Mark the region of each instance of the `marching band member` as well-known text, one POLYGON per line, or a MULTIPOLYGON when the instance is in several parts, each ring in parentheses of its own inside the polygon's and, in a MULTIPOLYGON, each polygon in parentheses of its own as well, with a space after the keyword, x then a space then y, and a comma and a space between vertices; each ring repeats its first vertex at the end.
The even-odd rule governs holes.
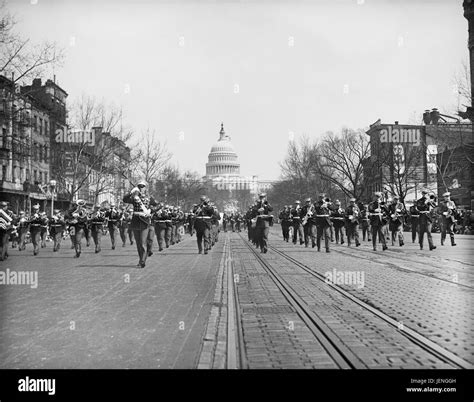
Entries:
POLYGON ((247 227, 248 235, 248 240, 252 242, 253 242, 253 235, 254 229, 252 226, 252 222, 253 216, 252 218, 253 211, 252 206, 250 206, 247 211, 245 215, 245 219, 247 227))
POLYGON ((28 219, 26 215, 25 211, 20 211, 19 215, 18 224, 18 247, 19 251, 21 251, 25 250, 26 246, 26 236, 29 230, 29 226, 28 219))
MULTIPOLYGON (((305 247, 309 247, 309 241, 311 238, 312 248, 314 248, 316 244, 316 234, 315 236, 316 223, 314 215, 315 211, 315 207, 312 203, 311 198, 307 198, 305 201, 306 204, 299 210, 299 222, 296 218, 296 223, 297 224, 293 223, 293 244, 296 244, 296 230, 303 228, 304 237, 304 241, 305 247)), ((292 215, 295 223, 295 217, 293 213, 298 211, 298 208, 294 208, 292 211, 292 215)), ((302 239, 300 234, 300 244, 302 244, 302 239)))
POLYGON ((95 246, 95 253, 99 253, 101 250, 101 241, 103 229, 106 221, 106 214, 101 209, 100 204, 96 204, 92 213, 90 221, 91 235, 93 239, 95 246))
POLYGON ((433 212, 436 205, 434 199, 430 199, 426 190, 422 190, 422 196, 416 203, 416 212, 420 215, 419 222, 419 238, 420 250, 424 249, 423 248, 424 235, 426 232, 430 251, 436 249, 436 245, 434 247, 431 233, 431 229, 433 217, 433 212))
POLYGON ((398 238, 400 247, 404 245, 403 229, 404 221, 404 217, 405 209, 403 204, 399 200, 399 196, 395 195, 391 204, 390 205, 388 210, 390 218, 389 223, 389 227, 391 234, 392 245, 393 247, 397 236, 398 238))
POLYGON ((10 236, 14 229, 13 225, 13 221, 15 217, 12 211, 8 209, 8 202, 2 201, 0 204, 0 262, 8 258, 8 248, 10 236))
POLYGON ((441 245, 445 245, 444 244, 446 237, 446 233, 449 233, 452 246, 456 246, 454 235, 454 226, 456 221, 457 211, 455 203, 450 199, 450 192, 445 192, 443 195, 444 199, 439 206, 439 211, 442 215, 441 238, 441 245))
POLYGON ((223 215, 223 220, 222 225, 223 223, 223 228, 224 232, 227 232, 227 224, 229 217, 227 213, 225 211, 223 215))
POLYGON ((46 246, 46 239, 48 232, 49 220, 45 211, 41 211, 40 215, 42 219, 41 228, 41 235, 40 233, 41 241, 41 248, 45 248, 46 246))
POLYGON ((329 245, 331 234, 330 210, 329 201, 325 197, 325 193, 320 193, 318 202, 314 204, 314 215, 317 232, 316 243, 318 251, 320 253, 321 243, 321 239, 324 234, 325 245, 326 251, 328 253, 330 252, 329 245))
POLYGON ((111 203, 109 208, 108 209, 105 214, 105 217, 107 222, 107 226, 109 233, 112 245, 112 250, 116 249, 115 248, 115 245, 116 233, 118 230, 119 222, 121 218, 120 212, 116 209, 115 203, 111 203))
POLYGON ((157 240, 160 252, 163 251, 164 247, 169 248, 171 236, 172 223, 171 219, 170 212, 162 203, 158 203, 157 207, 154 211, 152 218, 154 226, 155 233, 157 240))
POLYGON ((57 252, 60 248, 62 238, 65 227, 65 222, 64 218, 59 209, 55 209, 52 215, 49 220, 49 232, 53 239, 53 252, 57 252))
POLYGON ((373 250, 376 251, 377 235, 382 243, 382 246, 384 251, 388 249, 385 236, 383 232, 383 228, 387 222, 387 209, 382 200, 382 193, 376 192, 374 195, 374 200, 369 204, 368 209, 370 218, 372 233, 373 250))
MULTIPOLYGON (((293 207, 290 210, 290 220, 292 220, 293 234, 292 242, 296 245, 299 236, 299 241, 301 246, 306 240, 306 235, 304 234, 304 230, 302 222, 302 209, 300 205, 300 201, 296 200, 293 207)), ((311 198, 310 201, 311 203, 311 198)))
POLYGON ((217 208, 213 202, 212 205, 214 208, 214 212, 211 221, 213 237, 213 243, 211 247, 216 243, 218 242, 219 232, 219 228, 220 214, 217 208))
POLYGON ((147 183, 144 181, 140 181, 137 186, 132 189, 128 194, 123 197, 123 202, 133 204, 133 215, 130 226, 133 231, 139 257, 139 261, 136 267, 144 268, 148 254, 151 250, 153 239, 149 237, 153 235, 153 231, 150 230, 151 224, 151 212, 150 207, 157 206, 157 203, 153 197, 148 195, 147 188, 147 183))
POLYGON ((360 208, 361 212, 361 217, 360 219, 362 232, 363 240, 364 241, 366 240, 366 236, 369 243, 371 240, 371 236, 370 221, 368 209, 368 204, 362 204, 360 208))
POLYGON ((126 222, 127 224, 127 233, 129 238, 130 244, 131 245, 135 244, 134 243, 133 238, 133 231, 131 226, 131 222, 133 217, 133 206, 130 206, 127 210, 126 222))
POLYGON ((177 213, 176 222, 177 228, 176 232, 177 238, 177 243, 181 242, 182 238, 182 233, 186 232, 184 231, 185 221, 186 220, 184 210, 183 212, 180 206, 178 206, 177 209, 177 213))
POLYGON ((415 243, 416 239, 416 235, 419 230, 419 226, 420 216, 419 212, 417 209, 416 204, 417 200, 412 200, 413 204, 409 209, 409 214, 411 227, 412 239, 412 243, 415 243))
POLYGON ((345 213, 346 223, 346 228, 348 247, 352 246, 351 245, 351 239, 353 238, 357 247, 361 246, 360 245, 358 229, 360 213, 358 206, 356 204, 356 199, 352 197, 349 201, 349 205, 346 209, 345 213))
POLYGON ((253 209, 253 217, 257 218, 256 225, 256 233, 257 247, 260 247, 262 253, 267 253, 268 249, 268 240, 269 228, 272 223, 272 217, 269 212, 273 211, 273 207, 270 205, 266 199, 266 193, 259 193, 259 199, 256 206, 253 209))
POLYGON ((279 218, 281 224, 282 232, 282 233, 284 241, 289 242, 289 227, 291 223, 290 220, 290 209, 286 204, 281 212, 280 211, 279 218))
POLYGON ((34 247, 34 254, 35 256, 39 253, 40 245, 42 246, 41 241, 41 237, 44 225, 47 225, 47 221, 44 216, 40 211, 40 205, 36 203, 33 207, 33 212, 31 216, 29 221, 30 231, 32 243, 34 247))
POLYGON ((88 230, 88 214, 86 208, 86 202, 81 199, 76 202, 76 208, 74 208, 74 203, 71 209, 67 212, 66 221, 69 223, 70 229, 71 238, 73 242, 75 250, 75 258, 79 258, 82 250, 82 238, 86 235, 85 231, 88 230))
POLYGON ((118 225, 120 237, 122 241, 122 247, 126 247, 126 233, 128 229, 128 223, 127 216, 128 214, 126 210, 124 205, 122 204, 120 208, 120 217, 118 225))
POLYGON ((204 254, 208 254, 208 250, 210 249, 209 239, 211 227, 211 220, 214 212, 214 208, 209 205, 209 199, 203 194, 200 199, 201 203, 193 208, 193 213, 195 217, 194 226, 196 230, 197 241, 198 249, 198 253, 202 255, 202 243, 204 239, 204 254))
POLYGON ((335 235, 336 244, 339 243, 340 238, 340 245, 344 244, 345 220, 344 210, 341 207, 341 203, 338 199, 334 203, 334 207, 331 212, 331 220, 333 224, 335 235))

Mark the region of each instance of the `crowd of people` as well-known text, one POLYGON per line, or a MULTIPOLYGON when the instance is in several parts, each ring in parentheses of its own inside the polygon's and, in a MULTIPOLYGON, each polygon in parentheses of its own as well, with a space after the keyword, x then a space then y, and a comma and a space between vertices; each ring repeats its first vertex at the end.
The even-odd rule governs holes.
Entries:
POLYGON ((290 239, 296 245, 299 239, 299 243, 309 248, 309 243, 320 251, 323 237, 326 252, 330 252, 330 242, 353 244, 357 247, 361 244, 360 237, 372 243, 374 252, 380 242, 384 251, 388 248, 387 241, 391 241, 392 246, 398 243, 401 248, 405 243, 404 230, 408 225, 411 232, 411 239, 414 244, 418 238, 419 247, 423 250, 425 234, 430 251, 436 249, 431 236, 433 223, 437 222, 440 226, 441 238, 441 246, 445 243, 448 234, 450 238, 451 246, 456 246, 454 236, 456 223, 464 220, 451 198, 451 194, 447 192, 443 194, 443 200, 439 203, 434 195, 429 195, 428 191, 423 190, 421 199, 413 200, 408 208, 401 202, 398 196, 394 196, 385 200, 381 192, 375 192, 373 201, 367 204, 359 203, 355 198, 351 198, 347 206, 343 209, 339 200, 332 201, 324 194, 320 194, 317 202, 313 203, 310 197, 305 200, 305 205, 301 206, 299 201, 295 201, 294 206, 285 206, 279 213, 279 220, 281 224, 283 239, 289 243, 290 239), (362 236, 358 236, 361 229, 362 236))
MULTIPOLYGON (((46 239, 53 241, 53 252, 60 251, 62 241, 69 237, 77 259, 81 255, 83 238, 88 248, 93 241, 96 253, 101 253, 101 236, 110 235, 111 249, 115 249, 119 236, 124 248, 128 240, 132 246, 135 241, 139 258, 138 267, 145 267, 147 257, 153 256, 153 243, 156 236, 159 252, 180 242, 185 233, 196 236, 199 254, 207 254, 218 241, 221 221, 223 230, 235 232, 247 231, 249 240, 263 253, 267 253, 269 228, 273 225, 273 209, 263 192, 244 214, 239 211, 227 211, 221 216, 216 205, 205 195, 186 213, 180 207, 158 202, 148 194, 147 182, 141 181, 127 193, 118 207, 112 203, 87 208, 85 200, 78 200, 66 211, 54 210, 51 216, 40 210, 40 204, 33 205, 31 215, 20 210, 17 216, 9 209, 6 201, 0 202, 0 260, 7 259, 9 243, 20 251, 25 251, 27 242, 31 240, 34 255, 38 255, 40 249, 46 247, 46 239)), ((425 234, 430 251, 436 249, 431 235, 433 223, 440 224, 442 246, 449 234, 451 246, 456 246, 454 237, 456 224, 463 219, 449 193, 443 194, 443 200, 438 203, 434 195, 429 195, 428 191, 422 191, 422 197, 406 208, 397 195, 385 200, 381 192, 374 193, 374 200, 366 205, 352 198, 344 209, 338 199, 333 202, 322 192, 316 202, 307 197, 303 206, 299 200, 292 206, 284 206, 278 215, 284 241, 316 248, 320 252, 322 246, 330 253, 330 242, 359 246, 363 240, 371 242, 374 250, 380 242, 384 251, 388 248, 387 241, 402 247, 405 243, 404 228, 409 227, 413 244, 418 237, 419 247, 423 250, 425 234)))

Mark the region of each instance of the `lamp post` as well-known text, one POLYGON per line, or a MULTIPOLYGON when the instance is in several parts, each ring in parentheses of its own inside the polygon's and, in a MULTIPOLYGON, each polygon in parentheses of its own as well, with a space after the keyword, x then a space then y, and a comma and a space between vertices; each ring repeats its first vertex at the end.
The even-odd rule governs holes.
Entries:
POLYGON ((51 216, 55 215, 54 214, 54 198, 56 186, 57 182, 54 180, 50 180, 51 194, 51 216))

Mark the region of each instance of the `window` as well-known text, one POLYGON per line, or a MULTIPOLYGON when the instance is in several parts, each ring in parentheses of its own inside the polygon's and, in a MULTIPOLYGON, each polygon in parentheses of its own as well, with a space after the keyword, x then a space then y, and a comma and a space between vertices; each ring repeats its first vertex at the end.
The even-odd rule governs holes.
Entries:
POLYGON ((20 182, 22 183, 24 180, 24 171, 25 169, 21 167, 20 168, 20 182))
POLYGON ((12 181, 15 182, 16 182, 17 176, 17 166, 13 166, 12 173, 12 181))
POLYGON ((7 167, 8 166, 4 165, 2 167, 2 179, 5 180, 7 179, 7 167))
POLYGON ((42 178, 43 180, 43 174, 40 170, 39 175, 38 181, 41 183, 43 182, 42 178))
POLYGON ((43 120, 41 117, 39 120, 39 130, 41 136, 43 133, 43 120))
POLYGON ((46 171, 44 174, 44 180, 45 184, 49 182, 48 179, 48 174, 46 171))
POLYGON ((29 169, 26 169, 26 175, 25 180, 30 181, 30 173, 29 169))
POLYGON ((34 170, 34 181, 36 182, 38 179, 38 174, 37 170, 34 170))

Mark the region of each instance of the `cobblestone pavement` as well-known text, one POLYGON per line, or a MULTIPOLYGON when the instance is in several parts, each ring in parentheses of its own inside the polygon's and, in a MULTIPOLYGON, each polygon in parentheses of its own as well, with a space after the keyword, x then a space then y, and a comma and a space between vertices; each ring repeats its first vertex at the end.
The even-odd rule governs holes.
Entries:
MULTIPOLYGON (((332 254, 320 253, 315 250, 282 242, 277 225, 271 232, 269 243, 324 275, 327 271, 359 271, 364 273, 365 278, 363 286, 352 284, 340 286, 354 295, 381 310, 404 325, 418 332, 466 360, 472 362, 473 342, 473 319, 470 307, 472 303, 472 267, 469 254, 472 248, 472 236, 457 240, 458 245, 456 251, 444 248, 435 255, 416 251, 415 247, 409 245, 399 250, 374 253, 366 242, 359 249, 349 250, 347 246, 334 245, 332 254)), ((232 247, 235 257, 235 272, 239 274, 238 291, 241 306, 243 330, 249 366, 254 368, 309 367, 331 367, 331 361, 322 359, 324 355, 302 321, 294 313, 272 280, 248 249, 243 240, 232 235, 232 247)), ((448 368, 449 366, 411 342, 398 330, 335 292, 325 284, 271 250, 262 257, 282 276, 310 307, 359 358, 368 368, 448 368)))
POLYGON ((457 247, 439 246, 439 235, 434 234, 437 249, 433 251, 420 251, 418 245, 410 243, 402 247, 395 246, 384 252, 380 251, 374 252, 369 243, 363 243, 360 247, 332 244, 332 254, 318 253, 312 248, 303 249, 284 242, 273 235, 273 245, 321 274, 332 271, 357 271, 364 274, 364 284, 361 288, 356 284, 340 284, 341 287, 360 299, 367 302, 396 320, 471 363, 474 363, 474 315, 472 307, 474 291, 474 263, 472 259, 474 251, 474 236, 458 236, 456 240, 457 247))
POLYGON ((92 246, 84 249, 80 259, 75 259, 68 240, 59 253, 53 253, 51 243, 34 258, 30 243, 25 251, 11 250, 9 259, 1 263, 0 270, 38 271, 38 285, 36 289, 23 285, 0 285, 0 368, 191 368, 196 366, 213 294, 216 272, 222 253, 222 243, 218 243, 208 255, 198 255, 195 237, 186 236, 184 241, 159 253, 155 242, 155 254, 149 258, 145 269, 135 268, 138 259, 135 244, 111 250, 109 239, 104 236, 101 254, 95 254, 92 246))

